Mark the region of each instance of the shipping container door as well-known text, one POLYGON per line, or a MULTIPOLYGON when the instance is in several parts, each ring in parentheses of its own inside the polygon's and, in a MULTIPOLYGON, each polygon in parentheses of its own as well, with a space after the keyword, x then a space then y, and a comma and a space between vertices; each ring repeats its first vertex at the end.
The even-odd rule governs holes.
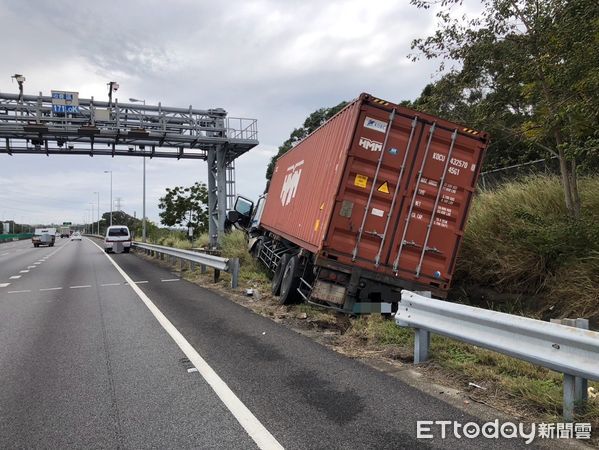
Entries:
POLYGON ((337 197, 326 240, 326 249, 329 254, 334 255, 342 262, 355 264, 371 270, 380 270, 385 263, 384 258, 393 240, 393 233, 396 226, 396 214, 391 214, 402 203, 405 187, 402 182, 409 170, 414 158, 415 143, 423 124, 411 118, 365 104, 362 108, 348 156, 345 171, 337 197))
POLYGON ((444 289, 448 287, 457 250, 464 226, 464 221, 474 190, 484 146, 479 140, 456 129, 451 129, 428 123, 424 128, 415 157, 411 173, 405 180, 406 194, 397 218, 393 242, 386 256, 386 264, 391 266, 396 275, 444 289))

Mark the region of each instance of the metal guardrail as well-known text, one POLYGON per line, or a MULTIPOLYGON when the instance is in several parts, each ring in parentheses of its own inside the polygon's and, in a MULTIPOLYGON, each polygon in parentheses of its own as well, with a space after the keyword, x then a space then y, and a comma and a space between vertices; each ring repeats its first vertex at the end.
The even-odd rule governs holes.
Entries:
POLYGON ((33 233, 16 233, 14 234, 0 234, 0 243, 4 242, 22 240, 26 239, 30 239, 33 235, 33 233))
POLYGON ((564 379, 563 414, 566 420, 572 420, 575 402, 584 402, 586 398, 586 379, 599 380, 599 333, 592 331, 464 305, 429 298, 404 290, 395 318, 397 325, 415 329, 414 364, 427 361, 430 341, 430 332, 435 333, 508 355, 520 359, 563 373, 564 379))
POLYGON ((202 273, 204 272, 207 265, 215 270, 215 281, 218 281, 220 270, 231 274, 231 288, 237 288, 238 284, 240 264, 238 258, 224 258, 194 251, 152 244, 133 242, 133 248, 144 250, 147 254, 158 255, 162 258, 166 256, 178 259, 182 268, 182 262, 186 261, 190 262, 192 270, 194 265, 198 264, 202 273))

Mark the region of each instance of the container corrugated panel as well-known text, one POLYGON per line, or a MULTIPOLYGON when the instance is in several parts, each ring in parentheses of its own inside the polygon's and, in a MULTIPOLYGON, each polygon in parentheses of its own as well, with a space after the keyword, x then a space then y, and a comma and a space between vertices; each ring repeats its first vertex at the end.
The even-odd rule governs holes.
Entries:
POLYGON ((325 124, 278 159, 270 182, 267 201, 261 219, 262 226, 315 253, 321 249, 327 225, 335 202, 335 198, 346 161, 347 151, 351 143, 359 110, 360 102, 355 100, 325 124))
POLYGON ((485 149, 488 143, 487 134, 363 94, 357 100, 278 160, 269 191, 269 195, 262 220, 264 227, 323 257, 371 271, 421 284, 437 292, 448 289, 485 149))

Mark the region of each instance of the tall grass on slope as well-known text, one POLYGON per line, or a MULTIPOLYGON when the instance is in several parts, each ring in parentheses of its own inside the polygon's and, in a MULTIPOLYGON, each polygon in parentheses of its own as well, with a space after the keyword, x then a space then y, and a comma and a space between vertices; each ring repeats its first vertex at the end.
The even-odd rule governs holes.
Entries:
POLYGON ((559 179, 555 177, 535 176, 522 181, 507 184, 496 190, 482 191, 474 201, 456 268, 455 285, 467 291, 474 286, 490 288, 500 293, 519 294, 524 298, 534 296, 542 301, 542 307, 563 314, 578 314, 582 316, 599 315, 599 195, 599 177, 582 179, 579 186, 582 204, 581 218, 573 219, 568 216, 559 179))

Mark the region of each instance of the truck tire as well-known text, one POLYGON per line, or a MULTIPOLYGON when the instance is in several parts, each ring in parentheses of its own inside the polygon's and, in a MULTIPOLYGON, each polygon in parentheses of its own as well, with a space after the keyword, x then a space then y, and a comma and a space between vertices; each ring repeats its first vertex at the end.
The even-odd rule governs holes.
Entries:
POLYGON ((281 285, 285 268, 288 263, 290 258, 290 254, 284 253, 281 257, 276 269, 275 268, 274 276, 272 282, 272 294, 276 296, 280 295, 281 285))
POLYGON ((50 246, 48 247, 53 247, 54 245, 54 243, 52 243, 48 245, 50 246))
POLYGON ((300 262, 299 257, 297 255, 290 257, 290 258, 284 269, 280 289, 280 296, 279 303, 285 305, 297 302, 300 296, 297 291, 299 284, 299 274, 300 262))
POLYGON ((130 247, 124 247, 123 251, 125 252, 123 253, 129 253, 130 251, 130 247))

